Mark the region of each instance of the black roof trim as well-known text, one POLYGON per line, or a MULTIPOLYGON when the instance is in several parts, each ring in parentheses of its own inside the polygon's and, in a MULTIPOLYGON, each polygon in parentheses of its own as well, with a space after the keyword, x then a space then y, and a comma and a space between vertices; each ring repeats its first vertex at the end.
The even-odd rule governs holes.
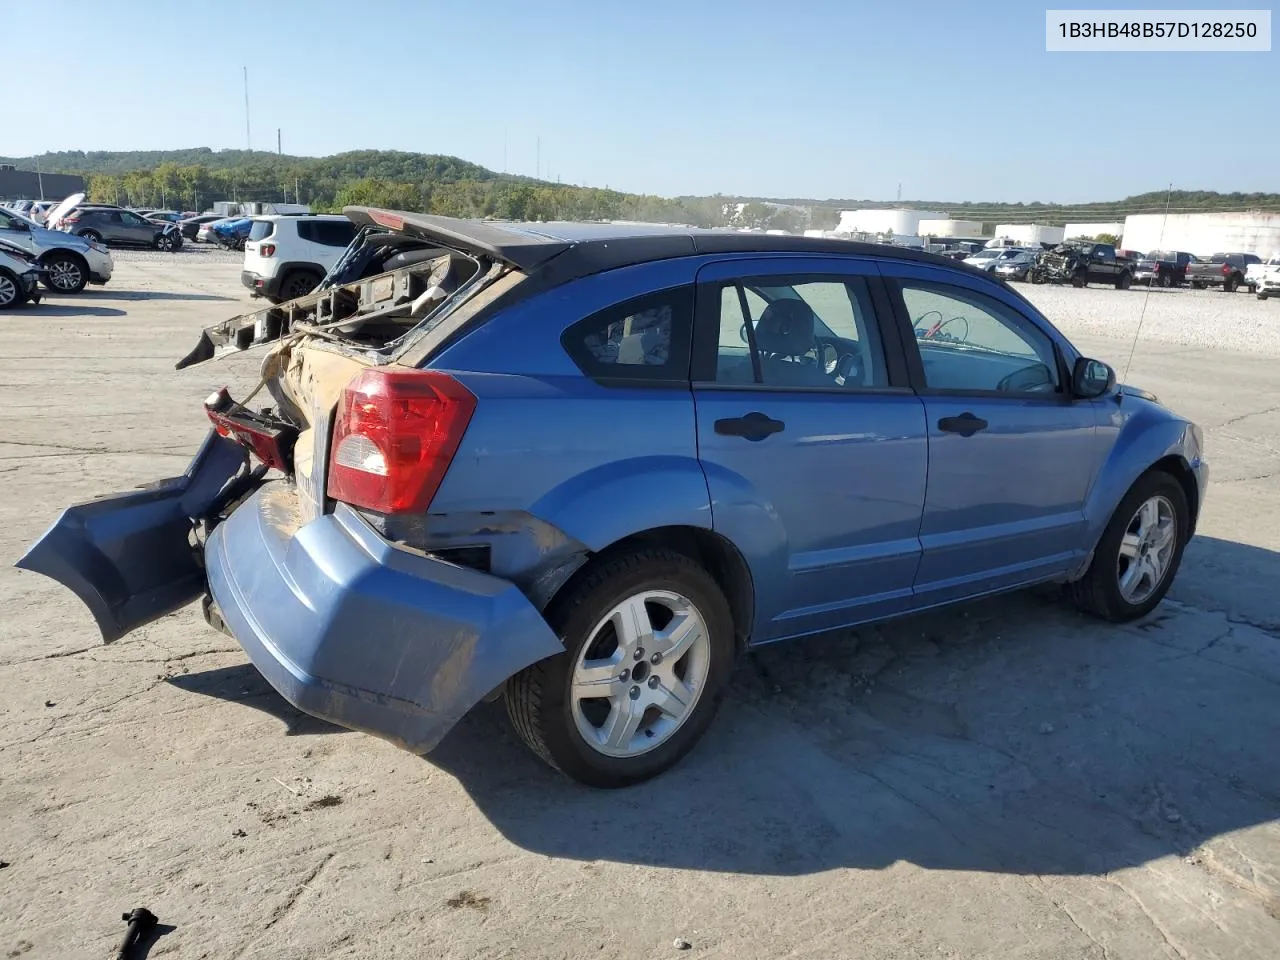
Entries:
POLYGON ((800 253, 870 257, 922 263, 970 272, 991 279, 990 275, 944 257, 906 248, 837 239, 712 230, 644 224, 554 223, 526 223, 468 220, 426 214, 352 206, 342 211, 359 226, 378 225, 421 236, 444 246, 504 261, 528 273, 546 266, 563 282, 611 268, 699 254, 762 253, 800 253))

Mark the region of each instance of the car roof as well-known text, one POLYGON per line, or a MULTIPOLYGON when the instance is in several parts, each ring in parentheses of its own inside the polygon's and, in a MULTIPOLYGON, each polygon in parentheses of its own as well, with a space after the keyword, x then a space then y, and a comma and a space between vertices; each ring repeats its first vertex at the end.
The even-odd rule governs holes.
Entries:
POLYGON ((376 225, 425 237, 446 246, 485 255, 507 262, 528 273, 556 259, 556 272, 565 278, 620 266, 708 253, 798 253, 866 256, 922 263, 984 274, 944 257, 907 248, 838 239, 717 230, 633 222, 524 222, 465 220, 427 214, 363 207, 345 207, 344 214, 359 226, 376 225))
POLYGON ((350 219, 343 215, 325 214, 263 214, 261 215, 253 215, 250 219, 262 221, 298 220, 305 219, 310 220, 343 221, 350 219))

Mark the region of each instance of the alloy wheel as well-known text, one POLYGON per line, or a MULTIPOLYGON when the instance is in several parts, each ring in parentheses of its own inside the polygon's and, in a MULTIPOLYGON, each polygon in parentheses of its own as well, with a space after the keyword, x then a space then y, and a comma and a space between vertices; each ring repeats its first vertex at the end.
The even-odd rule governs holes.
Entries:
POLYGON ((623 600, 594 626, 572 671, 569 707, 578 732, 591 748, 607 757, 630 758, 649 752, 668 740, 692 714, 705 687, 711 660, 710 638, 704 618, 689 599, 671 591, 648 590, 623 600))
POLYGON ((6 307, 14 303, 19 294, 18 288, 16 284, 12 279, 5 275, 0 275, 0 307, 6 307))
POLYGON ((1165 496, 1157 495, 1146 500, 1133 516, 1121 540, 1117 562, 1117 574, 1119 590, 1124 600, 1131 605, 1141 604, 1159 588, 1169 571, 1175 553, 1177 532, 1177 520, 1172 503, 1165 496))
POLYGON ((49 267, 49 282, 60 291, 75 291, 81 286, 82 273, 79 267, 73 260, 60 259, 53 262, 49 267))

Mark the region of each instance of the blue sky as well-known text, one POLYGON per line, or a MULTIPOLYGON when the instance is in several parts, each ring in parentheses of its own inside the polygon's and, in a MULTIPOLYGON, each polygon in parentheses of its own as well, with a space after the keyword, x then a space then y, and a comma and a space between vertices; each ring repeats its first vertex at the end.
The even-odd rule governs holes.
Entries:
MULTIPOLYGON (((515 172, 638 192, 892 199, 900 182, 904 199, 1077 202, 1110 199, 1154 189, 1280 190, 1280 54, 1052 54, 1044 52, 1044 10, 1069 6, 1012 0, 917 2, 726 0, 460 3, 332 0, 216 3, 0 0, 6 48, 24 62, 19 38, 30 38, 29 86, 18 96, 9 70, 0 156, 66 149, 147 149, 245 146, 242 65, 249 68, 252 146, 272 149, 280 126, 285 152, 317 156, 352 149, 387 148, 451 154, 501 170, 515 172), (56 23, 72 23, 83 42, 44 44, 56 23)), ((1077 6, 1130 8, 1094 0, 1077 6)))

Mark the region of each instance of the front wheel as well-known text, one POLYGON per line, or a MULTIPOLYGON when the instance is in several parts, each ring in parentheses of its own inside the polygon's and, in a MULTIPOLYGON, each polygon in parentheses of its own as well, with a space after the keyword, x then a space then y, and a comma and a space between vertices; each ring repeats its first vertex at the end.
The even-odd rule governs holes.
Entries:
POLYGON ((1089 569, 1083 578, 1072 585, 1073 599, 1083 611, 1114 622, 1124 622, 1144 616, 1164 598, 1176 574, 1190 530, 1189 504, 1181 484, 1167 472, 1155 469, 1139 478, 1118 506, 1098 543, 1089 569))
POLYGON ((1071 286, 1078 288, 1084 288, 1087 283, 1087 275, 1082 272, 1072 276, 1071 281, 1071 286))
POLYGON ((55 253, 44 260, 46 275, 43 282, 47 289, 57 293, 72 294, 82 292, 88 281, 88 271, 84 262, 76 256, 64 253, 55 253))
POLYGON ((154 247, 161 252, 174 252, 177 246, 174 238, 172 234, 164 233, 155 238, 154 247))
POLYGON ((1116 281, 1116 289, 1121 290, 1126 290, 1130 288, 1132 281, 1132 275, 1124 271, 1116 281))
POLYGON ((18 277, 6 269, 0 269, 0 310, 14 308, 20 306, 27 301, 27 297, 22 284, 18 277))
POLYGON ((93 230, 86 230, 79 233, 78 236, 87 241, 93 243, 102 244, 104 243, 103 238, 99 233, 93 230))
POLYGON ((504 695, 511 722, 525 743, 546 762, 577 781, 596 787, 622 787, 648 779, 675 765, 697 742, 714 718, 732 667, 735 644, 733 622, 728 605, 716 582, 701 566, 680 554, 657 548, 616 555, 579 573, 547 609, 547 619, 565 643, 565 651, 531 666, 509 680, 504 695))

